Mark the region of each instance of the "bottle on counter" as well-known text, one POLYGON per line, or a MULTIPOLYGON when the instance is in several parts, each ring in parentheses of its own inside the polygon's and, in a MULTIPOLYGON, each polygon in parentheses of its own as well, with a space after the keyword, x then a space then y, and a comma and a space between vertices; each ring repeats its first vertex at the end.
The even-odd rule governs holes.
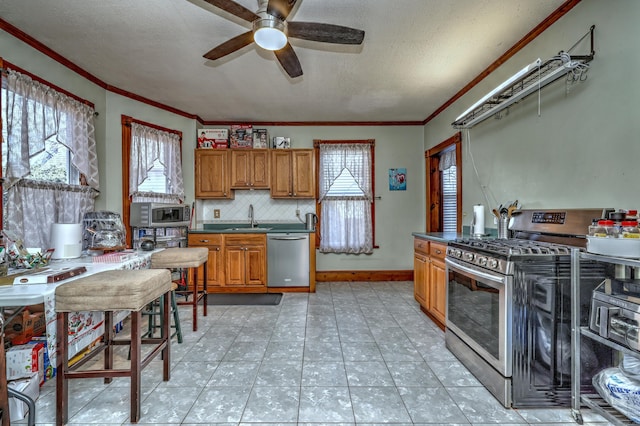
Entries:
POLYGON ((589 226, 589 235, 591 236, 605 238, 617 238, 619 234, 619 230, 616 226, 615 221, 607 219, 598 220, 597 224, 589 226))
POLYGON ((640 239, 640 230, 638 227, 638 220, 627 220, 621 222, 621 229, 620 238, 633 238, 640 239))

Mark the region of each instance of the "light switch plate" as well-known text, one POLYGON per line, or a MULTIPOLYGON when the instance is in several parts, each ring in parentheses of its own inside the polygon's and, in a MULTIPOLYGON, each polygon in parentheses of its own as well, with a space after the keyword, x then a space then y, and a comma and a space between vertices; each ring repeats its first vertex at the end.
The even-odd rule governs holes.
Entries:
POLYGON ((214 209, 214 218, 220 218, 220 210, 218 209, 214 209))

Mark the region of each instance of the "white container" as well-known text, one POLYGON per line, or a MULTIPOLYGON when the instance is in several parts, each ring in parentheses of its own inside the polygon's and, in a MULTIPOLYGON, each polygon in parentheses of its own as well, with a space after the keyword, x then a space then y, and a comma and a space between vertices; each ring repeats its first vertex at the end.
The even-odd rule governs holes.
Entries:
POLYGON ((640 259, 640 239, 620 238, 607 238, 587 236, 587 252, 592 253, 616 257, 633 258, 640 259))
POLYGON ((82 223, 76 223, 66 224, 60 223, 53 223, 51 226, 50 241, 50 246, 55 249, 52 255, 52 259, 60 259, 77 258, 81 256, 82 252, 82 223))

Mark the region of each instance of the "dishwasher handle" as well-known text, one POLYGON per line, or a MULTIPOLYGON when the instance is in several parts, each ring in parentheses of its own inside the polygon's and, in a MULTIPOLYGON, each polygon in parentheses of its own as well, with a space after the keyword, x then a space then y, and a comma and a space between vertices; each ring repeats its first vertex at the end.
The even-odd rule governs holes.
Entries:
POLYGON ((271 240, 303 240, 307 238, 306 236, 269 236, 268 238, 271 240))

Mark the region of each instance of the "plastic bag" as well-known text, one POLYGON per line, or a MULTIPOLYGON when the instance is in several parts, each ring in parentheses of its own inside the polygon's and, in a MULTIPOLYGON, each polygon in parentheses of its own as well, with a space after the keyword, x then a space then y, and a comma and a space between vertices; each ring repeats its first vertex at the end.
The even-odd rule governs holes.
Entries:
POLYGON ((640 381, 627 377, 618 367, 603 369, 593 377, 593 385, 602 398, 610 405, 626 416, 635 423, 640 423, 640 381))

